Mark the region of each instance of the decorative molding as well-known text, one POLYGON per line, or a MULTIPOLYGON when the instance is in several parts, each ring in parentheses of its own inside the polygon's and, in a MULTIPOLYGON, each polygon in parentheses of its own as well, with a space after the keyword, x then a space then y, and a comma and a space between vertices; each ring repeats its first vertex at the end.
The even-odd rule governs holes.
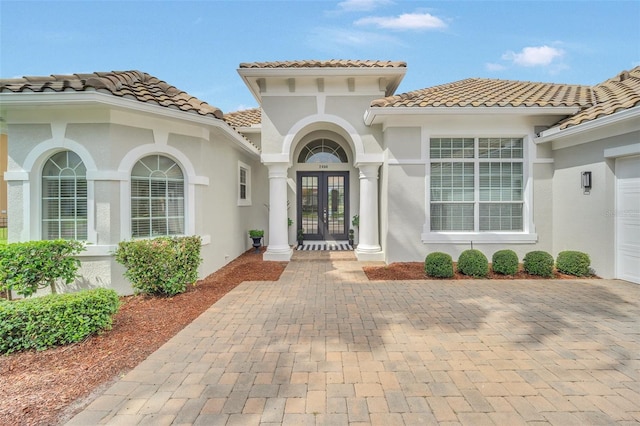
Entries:
POLYGON ((604 158, 614 158, 627 156, 640 154, 640 142, 635 144, 627 145, 613 148, 609 148, 604 150, 604 158))

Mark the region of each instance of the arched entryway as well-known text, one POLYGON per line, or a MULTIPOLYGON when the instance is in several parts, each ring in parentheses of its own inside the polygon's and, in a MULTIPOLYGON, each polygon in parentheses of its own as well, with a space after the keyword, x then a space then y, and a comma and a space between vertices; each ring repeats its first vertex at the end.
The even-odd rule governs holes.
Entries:
POLYGON ((319 138, 306 143, 300 151, 297 157, 298 170, 296 176, 297 188, 296 195, 297 216, 296 229, 302 230, 304 240, 319 241, 332 241, 347 240, 350 221, 350 205, 348 157, 344 148, 334 140, 325 138, 319 138))

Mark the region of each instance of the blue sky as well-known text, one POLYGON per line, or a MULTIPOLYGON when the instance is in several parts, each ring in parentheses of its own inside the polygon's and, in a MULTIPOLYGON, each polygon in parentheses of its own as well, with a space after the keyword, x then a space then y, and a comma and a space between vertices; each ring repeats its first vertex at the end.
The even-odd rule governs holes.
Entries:
POLYGON ((42 75, 137 69, 155 76, 227 112, 258 106, 236 72, 240 62, 275 61, 309 59, 376 59, 408 62, 407 74, 397 93, 419 89, 470 77, 479 77, 582 84, 595 84, 640 64, 640 1, 412 1, 390 0, 302 1, 18 1, 0 0, 0 77, 7 78, 29 75, 42 75))

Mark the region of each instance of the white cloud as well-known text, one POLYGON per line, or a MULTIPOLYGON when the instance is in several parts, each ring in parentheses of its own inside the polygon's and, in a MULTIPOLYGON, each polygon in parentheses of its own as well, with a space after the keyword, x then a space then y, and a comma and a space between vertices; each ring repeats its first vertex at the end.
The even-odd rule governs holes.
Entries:
POLYGON ((502 59, 510 61, 517 65, 528 67, 541 66, 548 66, 555 60, 563 57, 565 53, 562 49, 560 49, 544 45, 545 46, 533 47, 524 47, 521 52, 517 53, 510 51, 502 55, 502 59))
POLYGON ((378 46, 382 44, 389 46, 402 44, 399 40, 391 36, 374 32, 360 31, 356 31, 348 29, 323 27, 314 29, 311 31, 307 40, 309 45, 315 49, 333 54, 343 54, 342 50, 346 48, 365 48, 378 46))
POLYGON ((486 62, 485 67, 488 71, 501 71, 506 69, 507 68, 503 65, 495 63, 487 63, 486 62))
POLYGON ((382 6, 394 3, 390 0, 346 0, 339 3, 338 2, 338 6, 341 10, 349 12, 358 11, 370 11, 382 6))
POLYGON ((446 28, 447 26, 445 22, 439 18, 428 13, 408 13, 393 17, 366 17, 355 21, 355 25, 373 25, 383 29, 404 30, 424 30, 446 28))

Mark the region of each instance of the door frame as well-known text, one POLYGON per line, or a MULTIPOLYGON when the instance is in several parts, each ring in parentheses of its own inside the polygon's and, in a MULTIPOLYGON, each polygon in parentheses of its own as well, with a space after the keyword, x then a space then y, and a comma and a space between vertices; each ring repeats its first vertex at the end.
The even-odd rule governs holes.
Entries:
MULTIPOLYGON (((350 172, 342 170, 325 170, 323 171, 297 171, 296 194, 296 206, 297 210, 296 229, 302 229, 302 178, 306 176, 318 176, 318 191, 319 195, 318 204, 318 218, 321 218, 323 208, 328 201, 328 194, 326 190, 329 176, 342 176, 344 180, 344 234, 332 234, 336 240, 347 240, 349 228, 350 191, 349 184, 350 172)), ((319 229, 320 233, 310 234, 303 234, 304 240, 316 241, 326 240, 328 235, 324 234, 324 231, 319 229)))

